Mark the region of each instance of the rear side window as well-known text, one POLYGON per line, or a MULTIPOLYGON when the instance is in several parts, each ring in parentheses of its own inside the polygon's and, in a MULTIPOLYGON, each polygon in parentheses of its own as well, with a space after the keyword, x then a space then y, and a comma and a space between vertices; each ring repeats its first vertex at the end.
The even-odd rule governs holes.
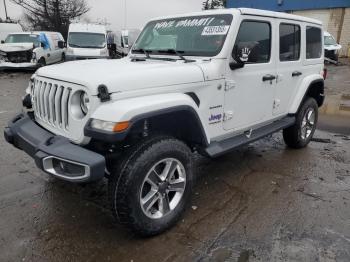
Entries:
POLYGON ((291 24, 280 24, 279 32, 280 36, 280 61, 294 61, 299 60, 300 56, 300 26, 291 24))
POLYGON ((234 48, 234 52, 238 55, 243 62, 250 63, 265 63, 269 62, 270 58, 271 48, 271 27, 268 22, 254 21, 242 21, 236 40, 234 48))
POLYGON ((306 57, 307 59, 311 59, 320 58, 322 55, 322 50, 323 52, 322 45, 322 40, 321 29, 319 28, 307 26, 306 29, 306 57))

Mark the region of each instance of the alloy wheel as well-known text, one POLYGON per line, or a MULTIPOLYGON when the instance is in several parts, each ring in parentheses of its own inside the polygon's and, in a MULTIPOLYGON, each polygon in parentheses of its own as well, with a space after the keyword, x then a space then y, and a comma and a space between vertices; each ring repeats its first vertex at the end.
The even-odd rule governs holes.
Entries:
POLYGON ((147 217, 154 219, 158 219, 164 217, 177 207, 184 193, 186 185, 186 172, 182 163, 178 160, 174 158, 166 158, 156 163, 148 172, 142 184, 140 192, 140 203, 142 210, 147 217))

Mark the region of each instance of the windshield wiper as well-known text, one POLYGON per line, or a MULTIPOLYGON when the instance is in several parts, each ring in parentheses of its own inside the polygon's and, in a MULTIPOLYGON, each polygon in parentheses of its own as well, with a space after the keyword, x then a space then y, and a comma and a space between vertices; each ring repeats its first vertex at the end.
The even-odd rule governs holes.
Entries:
POLYGON ((78 47, 78 48, 82 47, 82 46, 75 44, 69 43, 69 46, 74 47, 78 47))
POLYGON ((181 58, 180 59, 185 61, 185 63, 194 62, 196 61, 194 60, 188 59, 183 56, 183 55, 185 52, 186 51, 182 51, 173 49, 168 49, 166 50, 157 50, 158 53, 173 54, 174 54, 181 58))
POLYGON ((132 49, 132 52, 141 53, 145 54, 146 56, 146 58, 150 58, 150 57, 149 53, 153 53, 152 52, 151 50, 147 50, 140 48, 138 49, 132 49))

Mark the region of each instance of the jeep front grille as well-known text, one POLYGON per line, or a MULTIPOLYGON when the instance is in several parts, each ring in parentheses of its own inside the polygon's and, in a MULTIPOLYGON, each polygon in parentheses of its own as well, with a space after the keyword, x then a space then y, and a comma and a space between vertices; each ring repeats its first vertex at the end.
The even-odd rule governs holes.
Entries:
POLYGON ((68 116, 69 108, 69 101, 72 92, 72 88, 66 86, 61 83, 57 83, 36 79, 34 83, 33 98, 33 105, 36 117, 49 124, 58 128, 68 131, 69 129, 69 114, 68 116))

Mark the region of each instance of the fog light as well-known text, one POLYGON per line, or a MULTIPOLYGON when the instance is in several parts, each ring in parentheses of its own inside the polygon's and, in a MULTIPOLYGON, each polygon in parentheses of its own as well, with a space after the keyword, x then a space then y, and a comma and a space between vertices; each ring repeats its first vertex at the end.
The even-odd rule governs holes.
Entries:
POLYGON ((79 179, 88 178, 90 175, 90 168, 87 166, 83 164, 77 163, 70 161, 50 156, 50 157, 45 158, 43 161, 43 167, 45 171, 56 176, 63 178, 67 180, 71 180, 73 181, 79 179))
POLYGON ((85 173, 85 169, 83 166, 71 163, 56 159, 53 159, 52 162, 53 168, 56 172, 57 173, 61 175, 68 175, 71 177, 79 177, 84 175, 85 173))

